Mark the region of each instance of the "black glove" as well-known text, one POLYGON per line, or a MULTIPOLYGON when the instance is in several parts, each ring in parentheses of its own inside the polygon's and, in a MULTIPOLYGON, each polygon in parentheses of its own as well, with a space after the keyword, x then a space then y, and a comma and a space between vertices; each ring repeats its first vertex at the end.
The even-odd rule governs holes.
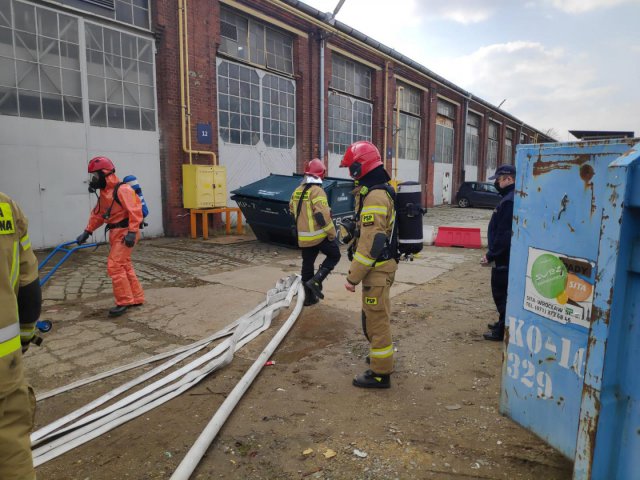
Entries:
POLYGON ((90 232, 89 232, 85 230, 82 234, 77 237, 76 240, 77 244, 80 245, 86 242, 90 235, 90 232))
POLYGON ((132 248, 135 244, 136 237, 136 233, 134 232, 128 232, 123 239, 123 242, 127 247, 132 248))
POLYGON ((350 244, 347 250, 347 256, 349 261, 352 261, 354 256, 353 245, 354 244, 350 244))

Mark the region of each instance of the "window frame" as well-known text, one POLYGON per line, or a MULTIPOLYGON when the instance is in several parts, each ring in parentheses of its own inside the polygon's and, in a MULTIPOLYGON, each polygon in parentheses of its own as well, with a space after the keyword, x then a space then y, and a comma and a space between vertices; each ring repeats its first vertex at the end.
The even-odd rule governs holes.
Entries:
POLYGON ((422 92, 418 89, 408 85, 398 80, 395 85, 402 88, 402 92, 399 96, 399 131, 393 130, 393 145, 396 146, 396 135, 400 135, 397 143, 398 147, 397 157, 407 160, 419 160, 420 156, 421 124, 421 106, 422 92), (409 125, 413 123, 411 127, 409 125))
POLYGON ((294 77, 294 43, 295 37, 289 33, 244 13, 226 6, 220 6, 220 35, 221 41, 218 54, 226 56, 235 61, 245 62, 267 71, 271 71, 290 77, 294 77), (236 36, 235 40, 222 31, 231 27, 236 27, 236 36), (235 41, 236 52, 230 51, 229 47, 233 46, 235 41), (245 22, 241 27, 238 22, 245 22), (231 26, 227 28, 222 24, 231 26), (244 34, 239 37, 238 33, 244 34))
POLYGON ((255 146, 261 141, 268 147, 290 150, 296 148, 297 134, 296 82, 292 79, 254 66, 236 62, 224 57, 218 57, 216 62, 218 134, 222 141, 229 144, 255 146), (285 100, 285 104, 271 102, 272 97, 285 100), (249 98, 243 98, 242 89, 249 89, 249 98), (250 81, 255 75, 256 81, 250 81))

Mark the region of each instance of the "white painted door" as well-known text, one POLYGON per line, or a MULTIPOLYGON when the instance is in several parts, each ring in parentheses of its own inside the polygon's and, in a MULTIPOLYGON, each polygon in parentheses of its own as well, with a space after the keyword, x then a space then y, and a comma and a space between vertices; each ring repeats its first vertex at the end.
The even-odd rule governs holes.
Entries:
POLYGON ((452 172, 453 168, 452 164, 436 162, 434 165, 434 183, 433 187, 434 195, 434 205, 448 204, 451 203, 452 194, 451 190, 452 180, 452 172))
POLYGON ((452 187, 452 173, 448 168, 443 175, 442 200, 442 204, 450 204, 452 195, 451 189, 452 187))

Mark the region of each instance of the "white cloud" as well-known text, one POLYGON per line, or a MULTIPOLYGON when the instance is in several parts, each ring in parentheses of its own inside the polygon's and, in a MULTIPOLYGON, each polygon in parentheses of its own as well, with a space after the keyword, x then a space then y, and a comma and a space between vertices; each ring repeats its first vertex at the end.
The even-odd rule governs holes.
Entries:
POLYGON ((597 81, 597 69, 585 58, 569 55, 560 48, 549 48, 538 42, 516 41, 482 47, 471 54, 453 59, 436 60, 436 71, 472 93, 495 105, 506 98, 503 108, 525 122, 540 130, 553 128, 564 136, 569 129, 615 129, 614 125, 619 124, 624 120, 615 114, 624 108, 622 103, 615 105, 613 100, 619 87, 613 83, 602 87, 597 81))
MULTIPOLYGON (((487 20, 500 8, 509 4, 509 0, 449 0, 445 2, 441 0, 395 0, 390 7, 389 0, 347 0, 338 14, 336 18, 345 23, 352 25, 361 25, 365 23, 370 27, 369 31, 373 31, 373 27, 382 31, 389 29, 400 28, 410 25, 415 25, 424 20, 447 20, 466 25, 483 22, 487 20)), ((306 0, 304 1, 320 11, 333 11, 339 0, 306 0)))
POLYGON ((634 4, 639 4, 638 0, 549 0, 552 6, 567 13, 576 14, 582 13, 597 9, 614 7, 625 3, 634 4))

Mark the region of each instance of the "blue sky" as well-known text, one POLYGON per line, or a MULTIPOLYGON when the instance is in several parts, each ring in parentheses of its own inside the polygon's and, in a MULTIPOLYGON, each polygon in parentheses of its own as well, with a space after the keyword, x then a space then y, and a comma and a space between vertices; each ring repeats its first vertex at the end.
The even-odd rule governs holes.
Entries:
MULTIPOLYGON (((346 0, 336 18, 414 60, 472 93, 495 105, 506 99, 502 108, 543 132, 551 130, 557 140, 574 140, 567 130, 630 130, 640 137, 640 0, 346 0)), ((303 0, 322 12, 332 12, 339 0, 303 0)))

